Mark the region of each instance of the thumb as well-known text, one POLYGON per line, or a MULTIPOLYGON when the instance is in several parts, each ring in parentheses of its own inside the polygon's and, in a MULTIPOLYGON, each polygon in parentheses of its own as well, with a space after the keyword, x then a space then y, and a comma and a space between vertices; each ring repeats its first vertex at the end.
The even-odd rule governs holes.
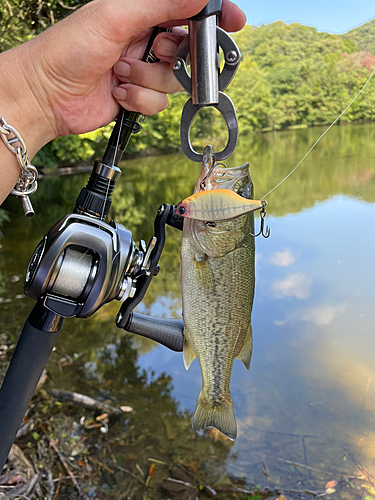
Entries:
POLYGON ((96 13, 102 24, 106 26, 109 31, 108 35, 114 41, 120 44, 125 43, 133 36, 141 31, 172 20, 181 20, 186 22, 186 19, 195 15, 201 11, 207 3, 207 0, 99 0, 96 4, 96 13))

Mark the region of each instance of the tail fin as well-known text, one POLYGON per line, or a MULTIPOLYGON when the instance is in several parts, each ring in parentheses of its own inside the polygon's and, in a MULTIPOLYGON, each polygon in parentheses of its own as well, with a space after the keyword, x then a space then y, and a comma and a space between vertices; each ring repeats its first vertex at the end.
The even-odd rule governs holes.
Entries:
POLYGON ((231 440, 234 441, 237 435, 237 428, 232 401, 230 400, 229 406, 213 406, 203 401, 202 391, 199 396, 192 422, 192 426, 195 431, 205 430, 208 427, 213 427, 217 429, 231 440))

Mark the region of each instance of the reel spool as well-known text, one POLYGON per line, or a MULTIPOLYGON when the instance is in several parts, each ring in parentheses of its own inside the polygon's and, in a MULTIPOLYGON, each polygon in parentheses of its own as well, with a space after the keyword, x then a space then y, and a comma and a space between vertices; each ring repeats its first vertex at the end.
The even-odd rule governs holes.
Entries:
POLYGON ((60 256, 56 267, 57 273, 51 280, 50 291, 59 295, 66 296, 75 299, 77 299, 83 292, 90 276, 94 279, 97 271, 97 265, 93 266, 93 256, 88 253, 73 249, 73 247, 68 247, 60 256))

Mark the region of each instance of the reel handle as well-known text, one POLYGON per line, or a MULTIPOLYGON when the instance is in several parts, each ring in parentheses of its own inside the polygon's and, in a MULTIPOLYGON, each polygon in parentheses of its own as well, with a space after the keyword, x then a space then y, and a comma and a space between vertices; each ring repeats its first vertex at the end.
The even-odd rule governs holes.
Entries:
POLYGON ((175 319, 151 317, 142 314, 131 312, 126 324, 123 329, 129 332, 146 337, 163 345, 174 351, 181 352, 183 349, 183 340, 184 322, 180 319, 175 319))

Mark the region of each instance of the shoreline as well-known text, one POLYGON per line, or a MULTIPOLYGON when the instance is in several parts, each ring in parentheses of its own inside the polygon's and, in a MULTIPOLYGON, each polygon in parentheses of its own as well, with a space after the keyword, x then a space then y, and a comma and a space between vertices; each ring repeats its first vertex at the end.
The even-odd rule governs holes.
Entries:
MULTIPOLYGON (((92 171, 94 161, 100 160, 99 156, 98 158, 88 160, 87 162, 82 161, 75 163, 62 163, 62 165, 52 169, 46 169, 41 165, 35 165, 39 174, 39 179, 46 177, 52 177, 76 174, 79 173, 88 173, 92 171)), ((142 152, 125 153, 122 161, 130 160, 149 157, 155 157, 174 154, 183 152, 180 146, 175 147, 158 149, 152 148, 142 152)), ((317 123, 309 126, 305 124, 293 125, 278 130, 269 128, 265 128, 251 134, 247 134, 243 136, 258 135, 288 131, 305 130, 312 128, 325 127, 329 127, 332 122, 326 123, 317 123)), ((335 124, 334 126, 345 126, 371 124, 375 122, 372 120, 358 120, 354 122, 340 122, 335 124)))

